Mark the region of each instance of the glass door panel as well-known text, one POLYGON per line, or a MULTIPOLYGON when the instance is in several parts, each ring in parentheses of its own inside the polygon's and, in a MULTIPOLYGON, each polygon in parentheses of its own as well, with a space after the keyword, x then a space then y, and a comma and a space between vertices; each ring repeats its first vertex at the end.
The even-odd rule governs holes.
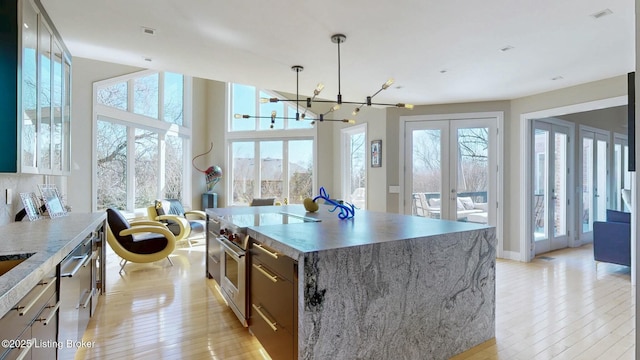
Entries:
POLYGON ((488 208, 489 166, 489 127, 464 127, 457 129, 456 144, 457 155, 456 178, 456 203, 456 220, 485 224, 488 224, 488 208))
POLYGON ((29 1, 23 1, 23 19, 24 25, 22 29, 22 45, 23 47, 22 56, 22 121, 21 162, 23 171, 28 168, 35 169, 36 165, 36 150, 37 142, 36 138, 37 114, 37 74, 38 14, 29 1))
POLYGON ((42 18, 38 26, 39 37, 39 62, 40 66, 39 79, 39 126, 39 138, 40 142, 39 147, 39 159, 38 168, 44 173, 50 173, 51 165, 51 143, 52 95, 52 63, 51 59, 52 47, 51 33, 45 24, 42 18))
POLYGON ((533 222, 533 236, 535 243, 535 253, 538 254, 566 247, 568 246, 569 210, 567 205, 569 200, 569 180, 568 176, 569 164, 569 127, 549 123, 542 121, 534 122, 532 170, 533 177, 532 181, 533 191, 532 208, 533 222))
POLYGON ((612 190, 613 195, 611 203, 611 208, 621 211, 630 212, 623 200, 622 193, 622 189, 631 189, 630 178, 630 174, 628 170, 628 150, 629 152, 627 136, 620 134, 614 134, 614 153, 613 166, 614 170, 613 175, 613 181, 614 187, 612 190))
POLYGON ((604 221, 606 218, 606 209, 610 207, 609 160, 609 136, 608 132, 581 128, 582 158, 582 214, 580 239, 584 241, 592 241, 593 221, 604 221))
POLYGON ((63 138, 63 93, 64 95, 63 62, 62 51, 57 41, 53 41, 53 54, 52 58, 53 72, 53 87, 51 92, 52 96, 52 122, 51 126, 52 132, 52 169, 55 174, 62 174, 63 138))
POLYGON ((606 220, 606 211, 608 203, 608 196, 607 179, 608 175, 607 146, 607 140, 597 139, 596 145, 597 159, 595 166, 596 170, 595 203, 596 209, 594 221, 606 220))
POLYGON ((496 191, 497 173, 489 170, 497 168, 495 138, 496 133, 495 122, 491 119, 462 119, 454 120, 408 122, 405 127, 405 155, 407 163, 404 182, 405 194, 405 213, 427 217, 495 225, 496 213, 496 206, 489 206, 496 203, 496 191))
POLYGON ((555 160, 553 169, 554 177, 552 192, 554 229, 554 238, 567 235, 567 192, 568 146, 568 134, 555 132, 554 135, 555 139, 554 146, 555 160))
POLYGON ((434 218, 440 218, 442 186, 442 164, 441 160, 442 156, 441 149, 442 137, 443 129, 425 129, 412 131, 412 175, 412 215, 434 218))
POLYGON ((592 232, 594 201, 593 203, 594 195, 594 174, 593 169, 594 153, 593 138, 583 137, 582 142, 582 197, 583 203, 582 210, 582 233, 592 232))
POLYGON ((364 128, 360 131, 352 132, 347 132, 345 135, 346 147, 346 162, 344 171, 346 174, 344 186, 344 198, 358 209, 366 209, 366 183, 367 167, 366 161, 367 159, 366 132, 364 128))
POLYGON ((548 216, 548 180, 549 176, 548 172, 549 164, 548 166, 549 143, 550 131, 546 129, 542 129, 538 127, 534 130, 533 173, 533 189, 534 241, 541 241, 549 239, 549 229, 547 220, 548 216))

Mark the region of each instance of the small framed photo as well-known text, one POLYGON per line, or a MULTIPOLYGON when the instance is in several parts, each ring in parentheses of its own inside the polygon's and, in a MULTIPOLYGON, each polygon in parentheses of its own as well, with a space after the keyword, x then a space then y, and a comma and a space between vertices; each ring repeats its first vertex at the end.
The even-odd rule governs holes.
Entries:
POLYGON ((60 196, 57 189, 55 185, 38 185, 45 206, 47 210, 48 214, 50 218, 54 218, 63 216, 67 215, 66 210, 61 201, 60 196))
POLYGON ((371 167, 381 167, 382 165, 382 140, 375 140, 371 141, 371 167))
POLYGON ((28 193, 20 193, 20 197, 25 210, 27 216, 30 221, 34 221, 40 219, 40 203, 35 193, 33 191, 28 193))

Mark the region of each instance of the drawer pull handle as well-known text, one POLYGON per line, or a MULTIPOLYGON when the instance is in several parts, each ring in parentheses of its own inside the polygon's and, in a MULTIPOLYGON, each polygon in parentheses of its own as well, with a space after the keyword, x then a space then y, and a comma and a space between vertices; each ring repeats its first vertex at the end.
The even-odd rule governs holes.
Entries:
POLYGON ((46 285, 45 287, 39 295, 32 300, 28 304, 24 306, 20 306, 18 305, 15 309, 19 312, 19 316, 24 316, 40 299, 50 288, 52 286, 56 283, 57 278, 51 278, 50 282, 48 283, 43 283, 39 285, 46 285))
POLYGON ((261 244, 255 243, 254 242, 254 246, 261 250, 270 256, 276 259, 278 259, 278 254, 270 251, 264 248, 261 244))
POLYGON ((278 277, 274 275, 272 275, 264 269, 262 265, 251 264, 255 268, 265 276, 275 283, 278 281, 278 277))
POLYGON ((16 360, 24 360, 31 349, 34 343, 33 339, 32 341, 27 341, 25 347, 23 347, 20 353, 16 358, 16 360))
POLYGON ((262 309, 261 307, 254 304, 252 304, 253 309, 257 312, 260 316, 271 328, 274 332, 278 330, 276 326, 277 323, 275 322, 270 321, 267 317, 261 310, 262 309))
POLYGON ((82 301, 82 306, 83 308, 87 308, 88 305, 90 300, 92 299, 93 295, 93 289, 89 291, 86 299, 83 303, 82 301))
POLYGON ((90 258, 90 254, 87 254, 83 256, 75 256, 74 255, 73 260, 79 260, 78 263, 71 272, 66 273, 59 275, 62 277, 71 277, 75 276, 78 271, 79 271, 81 267, 83 267, 86 261, 90 258))
POLYGON ((48 317, 46 318, 39 318, 34 321, 42 321, 45 326, 49 324, 53 319, 60 306, 60 301, 59 301, 53 306, 48 306, 45 308, 50 308, 52 309, 48 317))

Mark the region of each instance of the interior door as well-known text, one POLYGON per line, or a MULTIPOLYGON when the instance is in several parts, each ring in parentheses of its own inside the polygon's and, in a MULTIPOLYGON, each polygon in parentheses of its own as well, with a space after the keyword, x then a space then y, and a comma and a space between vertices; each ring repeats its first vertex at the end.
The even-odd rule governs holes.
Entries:
POLYGON ((405 172, 405 213, 427 217, 495 225, 496 215, 496 202, 497 166, 495 145, 497 140, 495 120, 489 119, 465 119, 463 120, 448 120, 407 122, 405 126, 405 157, 406 161, 405 172))
POLYGON ((570 128, 563 126, 537 121, 534 123, 533 156, 532 162, 533 168, 533 213, 534 217, 533 226, 533 236, 535 243, 535 254, 543 253, 558 249, 568 247, 569 223, 569 163, 569 138, 570 128))

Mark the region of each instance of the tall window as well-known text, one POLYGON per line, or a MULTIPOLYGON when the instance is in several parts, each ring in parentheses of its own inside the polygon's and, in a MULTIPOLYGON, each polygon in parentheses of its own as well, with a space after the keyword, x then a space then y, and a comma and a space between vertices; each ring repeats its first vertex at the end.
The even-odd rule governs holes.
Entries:
POLYGON ((366 129, 366 124, 362 124, 344 129, 342 129, 342 166, 343 164, 342 175, 343 182, 342 184, 343 198, 354 205, 358 208, 362 209, 366 209, 366 178, 367 162, 366 129))
POLYGON ((185 104, 191 104, 184 90, 190 79, 180 74, 164 72, 143 71, 141 72, 94 83, 94 107, 96 111, 96 137, 94 141, 96 152, 96 208, 100 210, 112 206, 129 211, 146 208, 159 198, 172 198, 189 201, 190 197, 183 196, 190 193, 190 180, 189 173, 184 171, 191 155, 188 144, 191 134, 185 114, 185 104))
POLYGON ((306 114, 304 120, 296 120, 296 109, 295 102, 286 101, 261 103, 259 98, 270 98, 279 97, 277 94, 245 85, 229 83, 230 113, 227 133, 229 157, 227 167, 230 174, 228 192, 229 205, 247 205, 255 198, 275 198, 277 202, 299 204, 303 202, 304 198, 313 196, 315 178, 314 174, 315 130, 312 122, 316 115, 304 109, 302 102, 298 112, 306 114), (269 117, 274 110, 277 116, 287 119, 277 119, 272 122, 270 118, 237 118, 234 114, 243 114, 269 117))

